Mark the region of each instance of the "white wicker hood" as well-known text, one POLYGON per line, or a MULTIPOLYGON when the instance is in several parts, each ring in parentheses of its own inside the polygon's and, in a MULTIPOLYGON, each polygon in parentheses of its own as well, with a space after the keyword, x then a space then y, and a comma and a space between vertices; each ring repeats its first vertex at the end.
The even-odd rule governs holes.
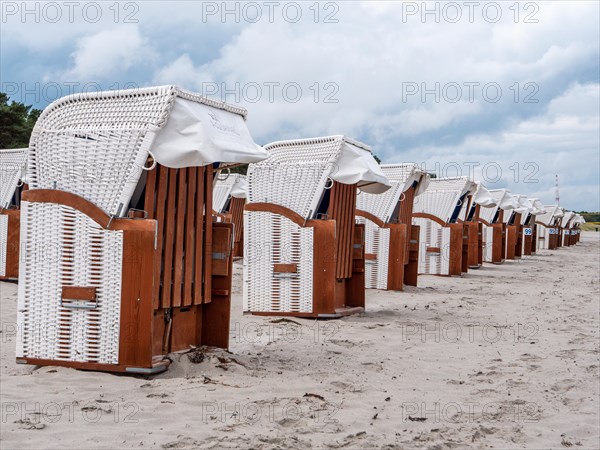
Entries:
POLYGON ((8 206, 15 192, 20 180, 24 178, 26 168, 27 152, 27 148, 16 149, 0 150, 0 209, 8 206))
POLYGON ((203 103, 192 101, 182 97, 176 97, 167 122, 163 128, 159 130, 151 151, 159 164, 173 168, 179 168, 208 165, 215 162, 238 163, 247 163, 258 162, 266 158, 268 154, 266 150, 254 143, 243 116, 224 109, 215 108, 203 103))

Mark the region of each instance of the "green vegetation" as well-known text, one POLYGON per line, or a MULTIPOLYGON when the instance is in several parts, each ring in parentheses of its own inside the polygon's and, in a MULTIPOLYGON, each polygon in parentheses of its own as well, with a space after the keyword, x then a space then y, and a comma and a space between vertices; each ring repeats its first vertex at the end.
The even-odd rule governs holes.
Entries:
POLYGON ((600 212, 594 212, 580 211, 582 212, 578 212, 578 214, 581 214, 584 219, 588 222, 600 222, 600 212))
POLYGON ((0 128, 2 131, 0 134, 0 149, 23 148, 28 146, 32 130, 42 110, 33 109, 31 105, 28 106, 18 102, 10 101, 7 94, 0 92, 0 128))

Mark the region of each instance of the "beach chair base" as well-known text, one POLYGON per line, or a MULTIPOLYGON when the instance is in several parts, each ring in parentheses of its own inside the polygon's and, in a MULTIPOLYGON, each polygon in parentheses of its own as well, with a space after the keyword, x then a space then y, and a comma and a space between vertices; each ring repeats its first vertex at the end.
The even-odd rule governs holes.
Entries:
POLYGON ((204 266, 210 292, 197 303, 183 295, 180 305, 176 305, 156 288, 159 279, 154 274, 164 255, 156 247, 157 221, 153 219, 135 219, 111 218, 99 208, 82 197, 62 191, 37 189, 25 192, 21 208, 27 213, 27 223, 44 221, 50 224, 47 228, 25 226, 22 230, 22 243, 27 259, 23 270, 24 296, 19 296, 17 363, 42 365, 56 365, 88 370, 151 374, 166 370, 168 364, 162 355, 203 345, 228 348, 232 265, 231 245, 234 225, 227 223, 211 223, 211 232, 203 253, 211 252, 210 264, 204 266), (49 242, 57 232, 66 243, 55 260, 36 263, 39 242, 49 242), (47 266, 53 275, 43 282, 34 283, 28 272, 41 264, 47 266), (41 330, 52 328, 59 331, 55 339, 39 335, 41 330), (80 258, 77 251, 94 248, 94 257, 80 258), (68 219, 62 219, 56 212, 60 210, 68 219))

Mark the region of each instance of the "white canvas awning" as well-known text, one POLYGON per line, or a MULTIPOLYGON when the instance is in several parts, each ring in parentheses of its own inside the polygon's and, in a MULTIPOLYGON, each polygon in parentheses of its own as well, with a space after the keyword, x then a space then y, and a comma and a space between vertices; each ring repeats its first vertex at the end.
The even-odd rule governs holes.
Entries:
POLYGON ((477 182, 477 189, 473 197, 473 201, 474 203, 483 207, 489 208, 493 207, 497 205, 497 201, 492 195, 490 191, 486 188, 485 188, 481 182, 477 182))
POLYGON ((530 214, 534 215, 538 215, 543 214, 546 212, 540 200, 536 198, 530 198, 528 200, 531 205, 531 207, 530 214))
POLYGON ((341 183, 348 184, 357 184, 361 190, 368 193, 377 194, 387 191, 391 186, 391 184, 372 155, 370 148, 366 145, 350 139, 346 137, 340 136, 342 139, 341 151, 339 156, 330 175, 330 178, 341 183))
POLYGON ((266 150, 254 143, 243 116, 230 110, 218 108, 198 101, 194 101, 182 96, 176 96, 167 123, 158 132, 151 151, 156 161, 162 165, 173 168, 179 168, 208 165, 216 162, 237 163, 247 163, 258 162, 266 158, 268 154, 266 150))

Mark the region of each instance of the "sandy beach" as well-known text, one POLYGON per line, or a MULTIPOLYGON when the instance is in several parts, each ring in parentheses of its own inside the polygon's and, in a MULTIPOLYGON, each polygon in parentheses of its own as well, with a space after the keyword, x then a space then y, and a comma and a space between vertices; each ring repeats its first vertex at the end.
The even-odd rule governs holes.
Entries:
POLYGON ((579 245, 548 251, 497 266, 488 264, 461 277, 420 276, 418 288, 408 288, 403 292, 368 291, 366 313, 331 321, 242 316, 242 262, 235 263, 230 352, 201 349, 171 356, 173 362, 168 372, 152 377, 114 375, 54 367, 15 365, 16 284, 0 283, 2 334, 0 381, 2 414, 0 444, 2 448, 375 448, 597 448, 600 441, 599 384, 600 233, 585 232, 579 245))

